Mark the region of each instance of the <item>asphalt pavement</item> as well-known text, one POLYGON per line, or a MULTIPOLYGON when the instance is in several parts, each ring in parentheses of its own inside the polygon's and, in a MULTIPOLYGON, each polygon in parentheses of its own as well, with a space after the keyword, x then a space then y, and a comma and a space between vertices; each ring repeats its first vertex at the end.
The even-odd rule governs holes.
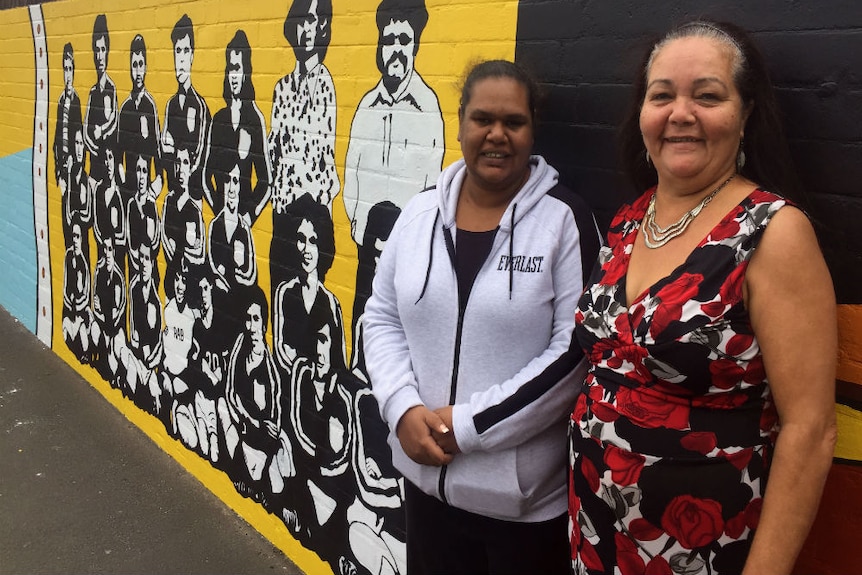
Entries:
POLYGON ((302 573, 285 555, 224 504, 128 420, 62 360, 0 306, 0 574, 251 574, 272 573, 298 575, 302 573))

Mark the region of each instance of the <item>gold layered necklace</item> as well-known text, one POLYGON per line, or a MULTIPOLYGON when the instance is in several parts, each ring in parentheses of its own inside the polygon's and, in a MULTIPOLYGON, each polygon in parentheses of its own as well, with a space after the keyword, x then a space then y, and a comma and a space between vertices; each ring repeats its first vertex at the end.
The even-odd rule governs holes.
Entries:
POLYGON ((655 208, 656 194, 653 192, 644 220, 644 237, 645 245, 652 250, 663 246, 670 241, 684 233, 694 219, 731 180, 735 177, 734 173, 705 197, 695 207, 688 211, 677 221, 664 228, 655 223, 655 208))

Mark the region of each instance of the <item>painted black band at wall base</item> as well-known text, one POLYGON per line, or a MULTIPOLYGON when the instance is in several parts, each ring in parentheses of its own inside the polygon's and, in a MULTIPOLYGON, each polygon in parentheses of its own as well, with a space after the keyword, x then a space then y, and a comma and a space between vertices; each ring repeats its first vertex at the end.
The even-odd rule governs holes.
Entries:
POLYGON ((836 402, 858 411, 862 412, 862 383, 856 383, 840 380, 836 380, 836 402))

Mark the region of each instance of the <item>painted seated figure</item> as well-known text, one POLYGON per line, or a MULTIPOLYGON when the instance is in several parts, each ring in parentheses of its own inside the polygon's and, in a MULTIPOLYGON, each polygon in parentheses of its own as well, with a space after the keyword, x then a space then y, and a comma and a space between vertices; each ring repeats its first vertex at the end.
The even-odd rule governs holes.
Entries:
POLYGON ((82 250, 82 227, 76 223, 71 226, 71 246, 66 250, 64 261, 62 330, 63 338, 70 350, 81 363, 89 363, 90 343, 89 331, 92 317, 90 306, 91 292, 91 285, 89 265, 82 250))
POLYGON ((124 345, 126 337, 126 313, 127 303, 125 279, 115 257, 115 234, 106 234, 100 245, 102 255, 97 264, 94 276, 93 311, 94 321, 91 327, 91 333, 94 351, 93 365, 104 379, 114 387, 119 387, 120 366, 118 352, 124 345))
POLYGON ((161 363, 163 350, 162 339, 162 308, 154 278, 154 264, 153 251, 147 243, 141 243, 138 248, 140 271, 133 279, 129 289, 129 336, 128 347, 119 354, 127 375, 127 391, 140 407, 167 420, 166 407, 163 401, 163 391, 158 378, 158 370, 161 363))
POLYGON ((198 441, 196 418, 194 414, 194 397, 195 391, 192 372, 189 368, 193 345, 193 328, 199 312, 188 304, 187 289, 189 281, 189 267, 183 254, 173 260, 166 275, 165 288, 168 299, 164 311, 164 326, 162 338, 164 351, 160 372, 166 407, 171 412, 169 432, 178 437, 189 447, 196 450, 198 441))
POLYGON ((268 306, 262 289, 256 285, 245 288, 246 293, 239 301, 245 302, 245 331, 237 338, 230 355, 227 370, 225 406, 219 414, 228 456, 233 461, 228 471, 240 493, 260 501, 272 492, 270 476, 277 472, 270 468, 278 451, 285 449, 290 450, 286 435, 281 429, 281 384, 274 360, 266 344, 265 334, 268 317, 268 306))

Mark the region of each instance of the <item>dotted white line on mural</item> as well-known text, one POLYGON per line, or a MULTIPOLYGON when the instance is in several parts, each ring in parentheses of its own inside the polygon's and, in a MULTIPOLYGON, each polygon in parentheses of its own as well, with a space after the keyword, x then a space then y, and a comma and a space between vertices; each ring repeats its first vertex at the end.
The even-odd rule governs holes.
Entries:
POLYGON ((37 248, 38 277, 36 334, 44 344, 50 346, 52 338, 52 299, 48 228, 47 163, 48 91, 49 87, 47 45, 42 9, 40 5, 30 5, 29 12, 34 43, 35 81, 35 103, 32 171, 33 169, 34 226, 37 248))

